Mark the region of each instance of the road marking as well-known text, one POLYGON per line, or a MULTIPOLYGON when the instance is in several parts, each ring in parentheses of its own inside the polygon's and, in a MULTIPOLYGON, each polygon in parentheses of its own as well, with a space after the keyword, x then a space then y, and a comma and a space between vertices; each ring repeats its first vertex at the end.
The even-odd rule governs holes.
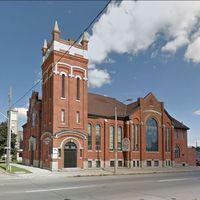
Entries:
POLYGON ((188 180, 186 179, 162 179, 164 180, 159 180, 156 182, 170 182, 181 181, 188 180))
POLYGON ((86 186, 78 186, 70 187, 58 188, 46 189, 32 190, 25 191, 25 193, 31 193, 46 192, 53 191, 66 190, 81 189, 87 188, 98 187, 95 185, 90 185, 86 186))

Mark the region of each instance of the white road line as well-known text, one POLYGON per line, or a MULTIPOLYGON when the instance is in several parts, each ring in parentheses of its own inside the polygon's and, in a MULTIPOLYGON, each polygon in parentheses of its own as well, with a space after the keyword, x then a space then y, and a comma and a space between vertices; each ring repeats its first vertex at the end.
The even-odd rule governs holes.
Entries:
POLYGON ((90 185, 86 186, 77 186, 71 187, 57 188, 47 189, 33 190, 23 191, 26 193, 31 193, 46 192, 53 191, 66 190, 81 189, 87 188, 98 187, 95 185, 90 185))
POLYGON ((188 180, 186 179, 162 179, 164 180, 159 180, 156 182, 170 182, 181 181, 188 180))

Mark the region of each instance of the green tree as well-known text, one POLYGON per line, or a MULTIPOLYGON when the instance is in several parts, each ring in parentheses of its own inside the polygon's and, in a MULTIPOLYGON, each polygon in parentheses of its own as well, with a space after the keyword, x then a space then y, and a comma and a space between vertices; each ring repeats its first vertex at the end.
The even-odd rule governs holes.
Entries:
MULTIPOLYGON (((6 145, 7 147, 7 122, 3 122, 1 123, 0 124, 0 158, 3 154, 4 156, 5 150, 6 145)), ((13 132, 11 135, 11 150, 12 158, 15 159, 16 157, 17 151, 16 146, 16 142, 17 134, 16 136, 13 132)))

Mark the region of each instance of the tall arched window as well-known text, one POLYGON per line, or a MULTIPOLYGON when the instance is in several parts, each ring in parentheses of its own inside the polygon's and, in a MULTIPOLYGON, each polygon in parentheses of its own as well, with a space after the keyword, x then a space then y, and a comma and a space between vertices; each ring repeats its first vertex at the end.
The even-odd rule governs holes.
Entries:
POLYGON ((96 134, 96 150, 100 150, 101 148, 101 129, 99 123, 98 126, 97 124, 95 128, 96 134))
POLYGON ((76 99, 79 100, 80 100, 80 79, 81 78, 77 77, 77 85, 76 90, 77 88, 76 95, 76 99))
POLYGON ((175 153, 175 155, 174 155, 176 159, 177 158, 180 158, 180 149, 177 145, 175 148, 174 154, 175 153))
POLYGON ((158 151, 158 128, 157 123, 154 118, 149 118, 146 123, 146 151, 158 151))
POLYGON ((118 144, 118 150, 122 150, 122 128, 120 127, 118 127, 118 138, 117 136, 118 144))
POLYGON ((62 74, 62 82, 61 85, 62 83, 61 87, 62 89, 61 93, 61 97, 65 98, 65 76, 66 75, 62 74))
POLYGON ((139 137, 140 133, 140 125, 138 124, 133 124, 132 129, 132 145, 133 151, 138 151, 139 149, 139 145, 140 135, 139 137))
POLYGON ((50 94, 49 95, 51 99, 52 97, 53 89, 53 85, 52 81, 53 77, 50 77, 49 84, 50 84, 49 88, 50 86, 50 94))
POLYGON ((36 115, 35 110, 32 114, 32 127, 35 127, 36 123, 36 115))
POLYGON ((88 124, 88 150, 91 150, 92 148, 92 125, 90 124, 88 124))
POLYGON ((109 149, 112 150, 114 149, 114 128, 115 127, 111 126, 109 128, 109 149))

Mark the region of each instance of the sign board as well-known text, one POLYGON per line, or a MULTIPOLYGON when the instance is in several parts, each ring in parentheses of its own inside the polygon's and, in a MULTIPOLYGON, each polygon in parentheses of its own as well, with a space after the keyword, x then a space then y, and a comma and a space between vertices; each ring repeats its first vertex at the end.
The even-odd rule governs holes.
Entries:
POLYGON ((130 151, 130 142, 129 138, 124 138, 122 141, 122 151, 130 151))
POLYGON ((58 148, 53 148, 53 154, 57 154, 58 152, 58 148))
POLYGON ((52 159, 57 159, 58 157, 58 148, 53 148, 52 157, 52 159))

